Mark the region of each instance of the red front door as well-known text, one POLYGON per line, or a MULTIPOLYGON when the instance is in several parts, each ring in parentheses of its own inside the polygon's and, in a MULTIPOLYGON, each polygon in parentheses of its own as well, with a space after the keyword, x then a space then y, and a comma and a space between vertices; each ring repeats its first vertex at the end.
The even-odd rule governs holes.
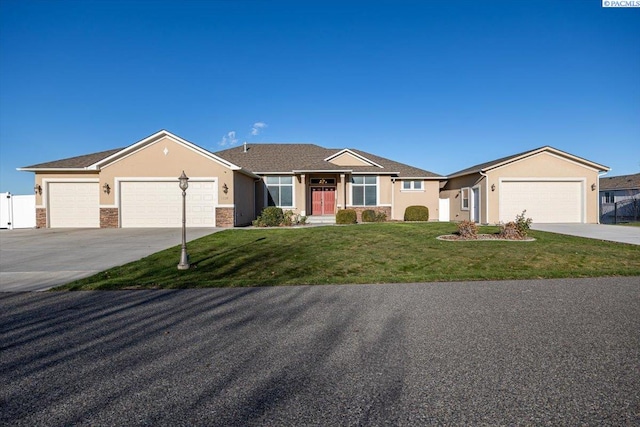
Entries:
POLYGON ((311 187, 312 197, 312 215, 331 215, 335 214, 335 187, 311 187))

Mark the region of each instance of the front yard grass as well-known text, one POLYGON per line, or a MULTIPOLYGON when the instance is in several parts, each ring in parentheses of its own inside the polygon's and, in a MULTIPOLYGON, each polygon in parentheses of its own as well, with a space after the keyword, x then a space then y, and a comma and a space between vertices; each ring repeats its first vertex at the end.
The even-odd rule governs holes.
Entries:
MULTIPOLYGON (((65 290, 227 287, 293 285, 387 283, 585 277, 612 276, 640 276, 640 248, 636 246, 535 231, 529 233, 536 241, 477 241, 457 242, 436 240, 437 236, 456 232, 456 225, 451 223, 380 223, 346 226, 264 229, 230 229, 190 242, 188 246, 192 268, 183 272, 176 269, 180 253, 179 245, 142 259, 57 288, 65 290)), ((479 227, 479 233, 495 233, 498 227, 479 227)))

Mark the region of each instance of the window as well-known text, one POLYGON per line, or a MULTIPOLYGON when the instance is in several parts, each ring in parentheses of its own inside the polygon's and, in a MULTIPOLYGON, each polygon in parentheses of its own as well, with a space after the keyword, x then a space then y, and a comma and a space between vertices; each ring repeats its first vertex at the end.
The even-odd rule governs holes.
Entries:
POLYGON ((613 192, 605 192, 604 195, 604 203, 614 203, 614 196, 613 192))
POLYGON ((268 206, 287 207, 293 207, 293 177, 289 176, 267 176, 266 181, 268 193, 268 206))
POLYGON ((469 210, 469 197, 470 189, 468 188, 462 188, 461 193, 461 209, 464 210, 469 210))
POLYGON ((422 190, 422 180, 403 180, 403 190, 422 190))
POLYGON ((377 176, 352 176, 352 204, 355 206, 377 206, 377 176))

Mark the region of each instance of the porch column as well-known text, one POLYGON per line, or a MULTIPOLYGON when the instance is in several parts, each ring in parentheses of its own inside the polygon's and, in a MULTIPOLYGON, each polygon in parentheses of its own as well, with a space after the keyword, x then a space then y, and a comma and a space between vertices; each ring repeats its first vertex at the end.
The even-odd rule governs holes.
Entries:
POLYGON ((307 194, 306 175, 304 174, 300 174, 300 180, 303 187, 304 201, 304 209, 300 209, 300 215, 305 216, 307 216, 306 208, 307 204, 307 194))
POLYGON ((340 179, 343 184, 343 202, 342 209, 346 209, 347 207, 347 190, 346 175, 344 174, 340 174, 340 179))

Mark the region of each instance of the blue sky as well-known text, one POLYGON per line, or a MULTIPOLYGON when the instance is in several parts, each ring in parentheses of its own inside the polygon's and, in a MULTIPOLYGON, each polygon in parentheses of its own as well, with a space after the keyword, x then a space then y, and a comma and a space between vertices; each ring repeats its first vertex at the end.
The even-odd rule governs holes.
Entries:
POLYGON ((325 147, 360 149, 444 175, 488 160, 548 145, 611 167, 610 176, 640 172, 640 8, 602 8, 600 0, 312 1, 245 0, 227 1, 53 1, 1 0, 0 5, 0 192, 32 193, 33 173, 15 171, 17 167, 126 146, 164 128, 213 152, 244 142, 312 142, 325 147))

